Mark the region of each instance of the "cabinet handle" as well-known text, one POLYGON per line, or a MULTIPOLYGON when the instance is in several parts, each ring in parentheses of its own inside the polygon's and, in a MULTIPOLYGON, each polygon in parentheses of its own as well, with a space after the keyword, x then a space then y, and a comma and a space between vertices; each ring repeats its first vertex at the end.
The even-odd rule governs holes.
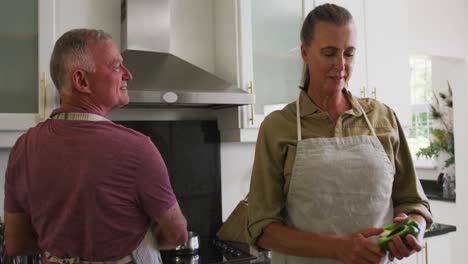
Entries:
POLYGON ((47 112, 46 114, 47 108, 47 85, 46 72, 43 72, 41 81, 42 87, 43 105, 43 119, 44 121, 47 117, 47 112))
MULTIPOLYGON (((254 104, 251 104, 250 107, 251 116, 250 116, 249 120, 253 126, 254 124, 254 104)), ((250 81, 249 84, 248 89, 250 93, 250 94, 254 94, 254 92, 253 81, 250 81)))
POLYGON ((361 90, 361 98, 365 98, 366 96, 366 86, 363 86, 361 90))
POLYGON ((425 252, 425 264, 428 264, 429 263, 428 258, 428 245, 426 241, 425 242, 424 250, 425 252))
POLYGON ((377 89, 375 85, 372 92, 372 94, 373 98, 376 99, 377 99, 377 89))

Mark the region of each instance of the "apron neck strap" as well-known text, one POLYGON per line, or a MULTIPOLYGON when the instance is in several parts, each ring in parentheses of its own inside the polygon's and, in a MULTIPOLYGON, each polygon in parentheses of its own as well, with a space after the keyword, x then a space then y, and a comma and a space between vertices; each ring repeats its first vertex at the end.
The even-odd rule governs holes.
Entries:
POLYGON ((299 100, 300 102, 300 96, 296 101, 296 109, 297 125, 297 140, 300 141, 302 140, 301 129, 300 111, 300 105, 299 100))
POLYGON ((90 121, 110 121, 110 120, 106 118, 96 114, 89 113, 69 112, 62 112, 64 113, 59 113, 52 116, 51 119, 67 120, 71 120, 90 121))
POLYGON ((376 137, 376 135, 375 131, 366 114, 362 107, 356 99, 356 102, 359 109, 362 113, 370 130, 371 130, 372 135, 376 137))

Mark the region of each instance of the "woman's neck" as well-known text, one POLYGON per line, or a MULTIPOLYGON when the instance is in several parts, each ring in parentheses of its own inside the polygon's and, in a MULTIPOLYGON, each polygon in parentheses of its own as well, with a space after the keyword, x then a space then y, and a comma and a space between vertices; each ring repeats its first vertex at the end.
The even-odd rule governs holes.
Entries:
POLYGON ((343 89, 334 93, 321 93, 317 91, 312 89, 309 87, 307 93, 310 99, 316 104, 318 108, 324 112, 328 113, 329 116, 335 124, 341 115, 348 110, 352 108, 352 106, 346 94, 346 90, 343 89))

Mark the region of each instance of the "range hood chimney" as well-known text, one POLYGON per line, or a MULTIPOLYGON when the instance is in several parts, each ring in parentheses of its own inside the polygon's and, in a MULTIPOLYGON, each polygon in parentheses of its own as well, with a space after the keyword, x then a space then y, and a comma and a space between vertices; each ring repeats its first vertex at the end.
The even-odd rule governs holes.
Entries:
POLYGON ((224 108, 250 104, 254 103, 254 96, 224 80, 170 53, 170 32, 171 28, 170 19, 170 0, 121 0, 121 45, 123 52, 124 64, 129 68, 133 75, 133 79, 129 84, 128 91, 130 98, 130 106, 142 107, 175 107, 224 108))

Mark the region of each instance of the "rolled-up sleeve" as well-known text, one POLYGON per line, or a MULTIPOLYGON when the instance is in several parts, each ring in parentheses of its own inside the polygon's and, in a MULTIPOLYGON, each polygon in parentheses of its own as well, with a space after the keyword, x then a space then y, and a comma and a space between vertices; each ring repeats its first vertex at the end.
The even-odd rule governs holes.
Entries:
POLYGON ((396 172, 393 187, 392 197, 394 204, 394 211, 395 215, 402 213, 409 214, 414 213, 423 216, 426 220, 428 228, 432 223, 432 215, 430 209, 429 202, 423 190, 419 180, 416 174, 411 155, 403 130, 396 116, 394 114, 395 121, 398 131, 395 142, 393 144, 393 148, 395 159, 395 168, 396 172))
POLYGON ((256 146, 254 163, 252 172, 249 197, 248 216, 246 235, 249 243, 254 246, 261 235, 265 227, 272 223, 284 223, 282 213, 285 202, 285 196, 283 192, 284 182, 283 171, 285 153, 275 139, 273 131, 279 127, 273 127, 274 112, 264 120, 260 128, 256 146))

